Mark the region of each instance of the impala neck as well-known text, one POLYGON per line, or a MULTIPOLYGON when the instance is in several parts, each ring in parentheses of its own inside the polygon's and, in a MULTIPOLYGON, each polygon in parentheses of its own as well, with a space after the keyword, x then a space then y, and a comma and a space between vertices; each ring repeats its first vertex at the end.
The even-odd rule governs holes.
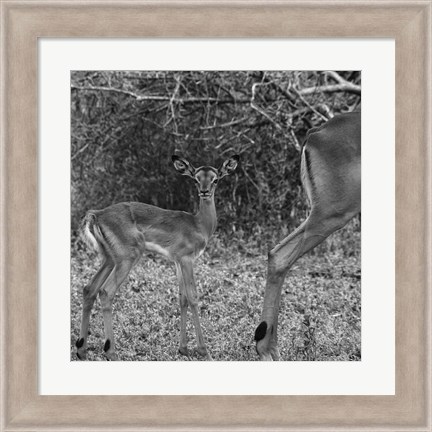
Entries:
POLYGON ((214 232, 216 228, 217 222, 217 218, 214 200, 214 195, 210 198, 204 199, 205 198, 200 198, 199 210, 196 216, 199 222, 202 226, 208 238, 210 238, 214 232))

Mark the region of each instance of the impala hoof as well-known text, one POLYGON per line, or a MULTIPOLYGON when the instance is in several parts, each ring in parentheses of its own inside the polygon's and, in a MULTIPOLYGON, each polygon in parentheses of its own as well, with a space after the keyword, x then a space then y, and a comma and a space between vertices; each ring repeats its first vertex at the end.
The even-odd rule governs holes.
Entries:
POLYGON ((273 358, 271 354, 267 353, 261 353, 263 354, 259 354, 260 358, 260 361, 273 361, 273 358))
POLYGON ((84 338, 80 338, 76 341, 75 345, 77 349, 76 351, 76 355, 78 359, 83 361, 86 360, 86 349, 84 346, 84 342, 85 342, 84 338))
POLYGON ((258 354, 261 361, 279 361, 280 357, 277 347, 273 346, 270 348, 266 348, 262 342, 258 342, 256 348, 258 354))
POLYGON ((196 352, 199 356, 204 357, 208 360, 211 361, 213 360, 211 356, 208 352, 206 348, 204 347, 198 347, 196 350, 196 352))
POLYGON ((118 359, 118 357, 116 353, 112 352, 113 353, 105 353, 105 354, 107 361, 117 361, 118 359))
POLYGON ((76 353, 77 359, 81 361, 85 361, 87 359, 87 355, 85 351, 77 351, 76 353))
POLYGON ((259 356, 261 361, 278 361, 280 357, 279 351, 277 347, 277 343, 273 336, 273 326, 269 326, 265 321, 262 321, 255 330, 255 334, 254 338, 256 342, 256 350, 259 356))
POLYGON ((181 355, 186 356, 190 361, 190 355, 187 347, 179 347, 179 350, 178 350, 181 355))

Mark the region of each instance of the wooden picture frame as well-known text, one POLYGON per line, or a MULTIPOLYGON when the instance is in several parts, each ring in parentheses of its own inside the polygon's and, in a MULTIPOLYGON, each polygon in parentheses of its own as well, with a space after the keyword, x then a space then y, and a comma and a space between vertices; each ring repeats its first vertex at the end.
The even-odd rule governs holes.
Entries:
POLYGON ((2 30, 1 205, 1 377, 2 393, 1 431, 92 430, 318 430, 402 430, 431 431, 430 407, 431 399, 430 231, 431 155, 431 1, 350 2, 346 1, 289 2, 142 2, 2 1, 2 30), (396 42, 396 396, 39 396, 38 391, 38 65, 37 39, 42 37, 184 37, 343 37, 394 38, 396 42))

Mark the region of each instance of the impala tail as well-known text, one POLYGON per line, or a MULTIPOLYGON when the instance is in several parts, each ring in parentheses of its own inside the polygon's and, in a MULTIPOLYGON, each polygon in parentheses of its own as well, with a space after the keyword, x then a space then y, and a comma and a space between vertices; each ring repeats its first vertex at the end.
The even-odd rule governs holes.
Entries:
POLYGON ((105 245, 105 240, 97 221, 97 217, 95 211, 91 210, 87 212, 87 213, 82 222, 81 232, 84 240, 88 247, 102 255, 105 255, 104 250, 105 250, 104 243, 105 245))

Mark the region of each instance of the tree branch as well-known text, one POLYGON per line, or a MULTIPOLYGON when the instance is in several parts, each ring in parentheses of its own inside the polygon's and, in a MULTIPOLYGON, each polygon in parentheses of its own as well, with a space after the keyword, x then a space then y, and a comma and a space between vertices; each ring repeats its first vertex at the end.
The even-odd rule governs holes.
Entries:
POLYGON ((233 120, 229 122, 220 124, 216 124, 211 126, 205 126, 198 128, 201 130, 209 130, 213 129, 230 127, 236 125, 237 125, 249 120, 251 118, 248 116, 235 120, 233 120))
POLYGON ((294 87, 292 87, 293 90, 304 104, 313 112, 323 119, 323 120, 327 121, 328 119, 327 117, 323 115, 307 102, 300 92, 299 90, 298 90, 294 87))
POLYGON ((132 97, 138 101, 166 101, 172 103, 177 103, 181 104, 209 102, 222 103, 240 103, 249 104, 251 100, 247 98, 241 99, 220 99, 213 97, 199 97, 177 98, 172 99, 172 96, 146 95, 141 95, 127 90, 109 87, 97 86, 78 86, 71 83, 71 88, 76 90, 87 91, 101 91, 118 93, 126 95, 132 97))
POLYGON ((361 86, 352 83, 346 80, 340 75, 334 71, 325 71, 325 74, 331 77, 338 84, 333 84, 313 87, 309 88, 305 88, 297 91, 302 95, 307 95, 312 94, 318 92, 332 93, 333 92, 346 92, 361 95, 361 86))
POLYGON ((299 89, 299 93, 303 95, 308 95, 319 92, 329 93, 338 92, 346 92, 355 94, 360 95, 361 93, 361 87, 357 85, 353 84, 347 82, 346 84, 338 84, 322 86, 307 88, 300 90, 299 89))

